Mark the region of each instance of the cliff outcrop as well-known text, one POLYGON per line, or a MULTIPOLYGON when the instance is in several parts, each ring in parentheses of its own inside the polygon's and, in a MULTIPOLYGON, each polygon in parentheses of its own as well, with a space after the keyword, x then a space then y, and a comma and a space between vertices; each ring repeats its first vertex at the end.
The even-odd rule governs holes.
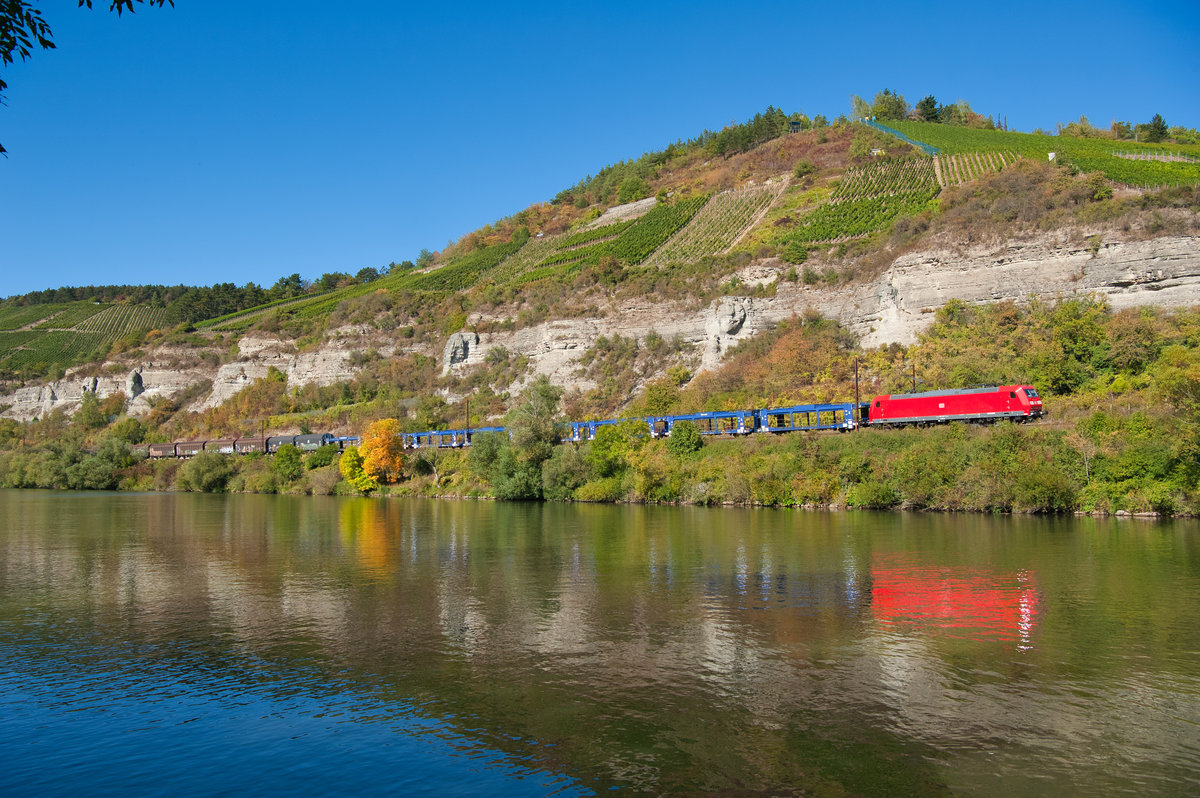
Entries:
POLYGON ((466 357, 448 368, 464 369, 483 362, 488 350, 497 345, 529 356, 537 373, 547 374, 556 383, 587 388, 574 375, 574 359, 602 334, 641 338, 653 331, 664 337, 680 336, 697 351, 700 369, 715 368, 732 345, 795 315, 814 313, 838 321, 858 335, 865 348, 895 342, 910 344, 934 321, 936 310, 953 298, 969 303, 1046 299, 1092 294, 1103 297, 1115 308, 1143 305, 1168 307, 1200 305, 1200 237, 1175 237, 1078 247, 1056 237, 1047 236, 1025 242, 1009 242, 999 247, 943 248, 918 251, 898 257, 877 280, 829 288, 811 287, 782 279, 790 265, 775 260, 757 261, 738 274, 744 285, 776 283, 774 297, 725 296, 697 313, 643 300, 618 306, 604 317, 553 321, 518 331, 480 334, 466 357))
POLYGON ((744 285, 775 283, 774 296, 728 296, 696 311, 672 302, 643 298, 606 308, 602 316, 554 320, 513 331, 455 333, 438 352, 407 346, 369 326, 340 328, 313 351, 297 352, 291 344, 259 332, 241 337, 234 360, 205 362, 161 347, 138 361, 106 364, 97 376, 82 377, 79 371, 53 383, 18 388, 3 399, 4 416, 28 421, 63 406, 72 413, 88 390, 102 397, 123 391, 131 414, 147 413, 156 401, 192 392, 199 393, 192 406, 197 409, 217 406, 273 367, 286 375, 290 386, 334 383, 354 375, 354 353, 373 348, 385 357, 412 348, 440 357, 444 373, 459 373, 484 362, 488 351, 497 345, 529 358, 533 373, 546 374, 557 384, 591 388, 576 372, 576 361, 601 335, 643 338, 653 330, 664 337, 680 336, 691 351, 696 368, 714 369, 732 345, 796 314, 815 313, 838 321, 858 335, 866 348, 891 342, 910 343, 933 322, 936 310, 951 299, 977 303, 1094 294, 1105 298, 1115 309, 1146 304, 1166 307, 1200 305, 1200 236, 1176 236, 1134 241, 1092 239, 1086 246, 1071 242, 1065 234, 1050 234, 996 245, 941 246, 908 253, 896 258, 875 280, 824 288, 784 280, 789 265, 775 260, 756 261, 738 274, 744 285))

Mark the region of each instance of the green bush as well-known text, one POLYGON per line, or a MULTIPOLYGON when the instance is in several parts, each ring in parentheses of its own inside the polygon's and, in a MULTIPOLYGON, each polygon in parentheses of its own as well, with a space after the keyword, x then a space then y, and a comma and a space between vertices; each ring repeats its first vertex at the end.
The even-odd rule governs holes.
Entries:
MULTIPOLYGON (((808 249, 800 242, 793 241, 784 246, 782 253, 782 257, 786 262, 797 265, 802 264, 808 259, 809 253, 808 249)), ((806 274, 812 270, 806 268, 805 272, 806 274)), ((790 271, 794 274, 794 268, 790 271)))
POLYGON ((868 509, 886 509, 894 507, 900 503, 901 497, 894 488, 884 482, 874 481, 869 481, 854 485, 847 494, 846 503, 849 507, 868 509))
POLYGON ((339 452, 337 444, 327 444, 315 450, 308 454, 304 461, 305 468, 310 471, 330 465, 337 459, 339 452))
POLYGON ((503 500, 537 500, 543 498, 541 461, 518 459, 512 448, 507 447, 501 451, 494 466, 491 481, 496 498, 503 500))
POLYGON ((625 491, 620 477, 607 477, 590 481, 578 488, 575 494, 578 500, 588 502, 614 502, 619 501, 624 497, 625 491))
POLYGON ((796 179, 801 179, 818 171, 818 167, 809 160, 805 159, 798 162, 794 168, 792 176, 796 179))
POLYGON ((573 445, 564 445, 556 447, 550 459, 542 463, 543 497, 551 501, 567 501, 574 498, 575 491, 586 483, 589 477, 590 469, 583 450, 573 445))
POLYGON ((178 477, 178 485, 181 490, 212 493, 223 492, 235 471, 235 467, 229 456, 214 452, 200 452, 180 467, 178 477))
POLYGON ((1037 512, 1054 513, 1072 512, 1075 508, 1077 501, 1077 489, 1069 477, 1054 467, 1047 465, 1041 465, 1030 468, 1025 468, 1019 472, 1013 498, 1015 509, 1037 512))
POLYGON ((239 460, 240 466, 239 473, 231 479, 226 488, 231 492, 236 492, 260 494, 272 494, 278 492, 278 480, 271 467, 271 462, 265 458, 259 457, 254 459, 239 460))
POLYGON ((703 438, 696 424, 689 420, 682 420, 674 424, 670 435, 667 439, 666 448, 673 454, 680 457, 700 450, 703 446, 703 438))
POLYGON ((272 470, 283 481, 290 482, 300 478, 303 468, 300 450, 292 444, 284 444, 275 452, 272 462, 272 470))
POLYGON ((644 198, 650 195, 651 191, 650 186, 640 177, 634 176, 628 178, 621 183, 618 190, 618 202, 622 204, 633 202, 644 198))

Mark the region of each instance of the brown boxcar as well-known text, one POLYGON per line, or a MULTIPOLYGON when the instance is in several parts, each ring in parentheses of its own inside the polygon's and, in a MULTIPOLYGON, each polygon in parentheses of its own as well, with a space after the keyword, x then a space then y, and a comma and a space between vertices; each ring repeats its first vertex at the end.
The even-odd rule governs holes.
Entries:
POLYGON ((235 450, 238 454, 261 453, 265 453, 266 439, 262 437, 248 437, 246 438, 239 438, 235 443, 235 450))
POLYGON ((186 441, 176 443, 176 456, 183 457, 191 457, 203 451, 204 447, 205 441, 186 441))
POLYGON ((158 443, 150 444, 148 450, 149 456, 153 458, 176 457, 176 445, 173 441, 168 443, 158 443))

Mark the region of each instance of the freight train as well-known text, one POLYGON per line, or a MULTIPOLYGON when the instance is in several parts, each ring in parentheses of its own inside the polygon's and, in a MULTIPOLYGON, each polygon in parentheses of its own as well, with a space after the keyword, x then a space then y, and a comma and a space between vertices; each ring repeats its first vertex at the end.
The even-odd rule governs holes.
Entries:
POLYGON ((215 452, 225 454, 274 454, 282 445, 292 445, 303 451, 313 451, 326 445, 333 444, 338 446, 339 451, 358 443, 359 439, 353 436, 336 437, 330 433, 229 438, 145 444, 133 447, 135 452, 139 451, 151 458, 187 458, 203 452, 215 452))
MULTIPOLYGON (((775 433, 822 430, 850 431, 862 427, 922 426, 952 422, 991 423, 1004 420, 1019 422, 1033 421, 1045 414, 1040 396, 1032 385, 1008 385, 902 394, 880 395, 865 403, 813 404, 754 410, 737 410, 651 416, 632 418, 565 422, 560 425, 560 442, 580 442, 595 439, 598 429, 628 421, 643 424, 652 438, 668 437, 678 422, 691 421, 702 435, 746 435, 761 432, 775 433)), ((274 454, 285 443, 307 452, 334 443, 341 451, 360 440, 352 436, 337 437, 326 433, 301 435, 222 439, 149 444, 139 447, 150 458, 190 457, 203 451, 274 454)), ((403 448, 458 448, 469 445, 475 435, 507 433, 503 426, 483 427, 401 433, 403 448)))

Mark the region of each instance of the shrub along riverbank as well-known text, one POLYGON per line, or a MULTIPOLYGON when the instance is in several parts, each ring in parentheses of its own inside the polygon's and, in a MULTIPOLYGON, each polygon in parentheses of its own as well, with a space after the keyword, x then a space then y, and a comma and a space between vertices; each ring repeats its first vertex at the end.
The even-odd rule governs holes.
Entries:
MULTIPOLYGON (((129 445, 159 433, 151 421, 112 416, 113 409, 91 400, 71 419, 55 414, 33 424, 0 423, 0 484, 6 487, 271 492, 495 497, 508 500, 715 503, 1001 512, 1148 512, 1195 515, 1200 509, 1200 317, 1196 309, 1168 312, 1143 309, 1114 312, 1097 300, 1072 299, 1056 302, 971 307, 951 301, 918 345, 861 351, 837 325, 815 318, 793 320, 738 347, 721 370, 694 378, 678 367, 645 388, 628 415, 820 402, 853 397, 854 364, 857 358, 865 396, 910 389, 914 366, 925 389, 1029 381, 1043 393, 1050 416, 1036 423, 975 426, 958 423, 938 427, 834 433, 757 434, 744 438, 704 439, 686 425, 670 439, 650 439, 637 421, 604 428, 591 443, 557 445, 555 425, 564 407, 590 401, 586 395, 566 396, 542 377, 532 382, 503 419, 514 437, 476 435, 472 449, 400 452, 376 478, 340 468, 333 450, 242 458, 208 453, 188 461, 135 461, 129 445)), ((381 461, 364 450, 361 465, 381 461)))

